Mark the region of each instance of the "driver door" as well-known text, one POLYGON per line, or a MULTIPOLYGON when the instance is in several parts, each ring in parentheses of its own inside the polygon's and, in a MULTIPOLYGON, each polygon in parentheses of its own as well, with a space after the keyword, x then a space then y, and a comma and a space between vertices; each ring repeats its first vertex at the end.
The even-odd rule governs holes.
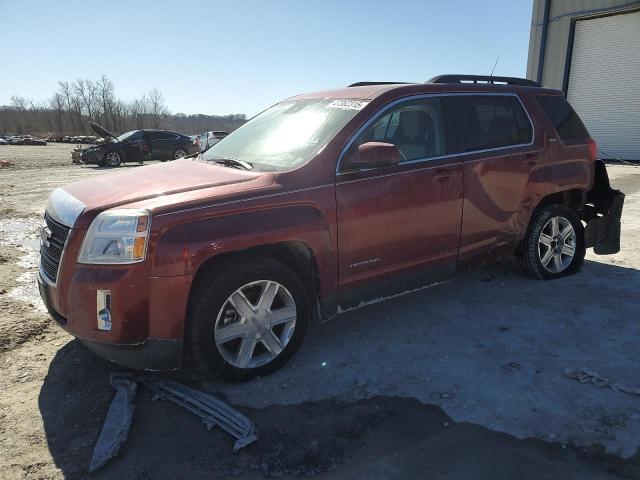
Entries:
POLYGON ((142 151, 142 144, 143 136, 141 131, 137 131, 129 137, 124 141, 125 159, 128 162, 136 162, 142 159, 143 152, 142 151))
POLYGON ((385 109, 365 125, 342 157, 336 181, 340 293, 339 302, 342 308, 352 306, 368 299, 387 296, 424 285, 435 279, 450 276, 454 271, 458 253, 462 206, 463 186, 461 170, 453 158, 447 157, 441 97, 405 100, 385 109), (370 169, 357 169, 349 167, 349 155, 360 145, 369 142, 382 142, 397 145, 403 159, 395 165, 370 169))

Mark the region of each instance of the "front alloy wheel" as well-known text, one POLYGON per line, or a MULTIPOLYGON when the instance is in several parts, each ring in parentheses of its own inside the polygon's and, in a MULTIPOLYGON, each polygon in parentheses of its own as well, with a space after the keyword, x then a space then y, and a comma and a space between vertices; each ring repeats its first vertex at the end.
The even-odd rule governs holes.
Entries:
POLYGON ((291 339, 296 325, 297 311, 293 297, 285 287, 274 281, 263 280, 250 283, 236 290, 226 301, 218 313, 215 328, 215 342, 218 350, 226 362, 238 368, 254 368, 266 364, 280 355, 291 339))
POLYGON ((123 162, 119 153, 115 151, 110 151, 112 152, 108 152, 105 156, 105 164, 110 167, 117 167, 123 162))
POLYGON ((290 358, 301 343, 312 312, 308 291, 298 275, 288 266, 274 259, 258 256, 234 258, 214 266, 201 276, 194 288, 190 301, 187 340, 196 365, 211 373, 218 374, 229 380, 247 380, 258 375, 265 375, 278 369, 290 358))

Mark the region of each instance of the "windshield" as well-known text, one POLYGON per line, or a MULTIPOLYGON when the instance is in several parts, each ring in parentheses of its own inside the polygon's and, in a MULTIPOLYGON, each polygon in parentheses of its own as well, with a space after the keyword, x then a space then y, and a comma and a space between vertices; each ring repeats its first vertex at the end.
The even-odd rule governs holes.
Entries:
POLYGON ((132 131, 130 131, 122 134, 116 138, 116 141, 120 142, 125 140, 138 131, 136 130, 132 131))
POLYGON ((369 102, 358 100, 315 99, 311 100, 284 101, 263 112, 217 143, 203 154, 203 160, 216 161, 227 159, 241 160, 253 165, 257 168, 274 168, 278 170, 290 169, 306 163, 326 145, 340 129, 369 102))

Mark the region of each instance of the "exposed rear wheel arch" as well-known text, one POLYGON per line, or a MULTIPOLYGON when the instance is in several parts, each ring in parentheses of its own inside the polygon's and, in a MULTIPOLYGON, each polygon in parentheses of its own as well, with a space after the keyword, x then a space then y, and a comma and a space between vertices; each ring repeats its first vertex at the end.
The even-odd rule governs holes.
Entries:
POLYGON ((579 210, 584 202, 586 192, 578 189, 572 189, 554 193, 546 196, 541 199, 534 209, 538 211, 552 205, 563 205, 576 211, 579 210))

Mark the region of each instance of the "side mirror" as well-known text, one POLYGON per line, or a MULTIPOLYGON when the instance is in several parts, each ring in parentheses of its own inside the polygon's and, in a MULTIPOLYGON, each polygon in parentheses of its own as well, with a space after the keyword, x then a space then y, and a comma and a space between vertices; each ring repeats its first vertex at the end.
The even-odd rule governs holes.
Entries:
POLYGON ((349 155, 347 164, 350 169, 369 168, 385 167, 394 165, 400 162, 401 158, 401 153, 397 146, 389 143, 377 142, 368 142, 358 146, 358 148, 349 155))

